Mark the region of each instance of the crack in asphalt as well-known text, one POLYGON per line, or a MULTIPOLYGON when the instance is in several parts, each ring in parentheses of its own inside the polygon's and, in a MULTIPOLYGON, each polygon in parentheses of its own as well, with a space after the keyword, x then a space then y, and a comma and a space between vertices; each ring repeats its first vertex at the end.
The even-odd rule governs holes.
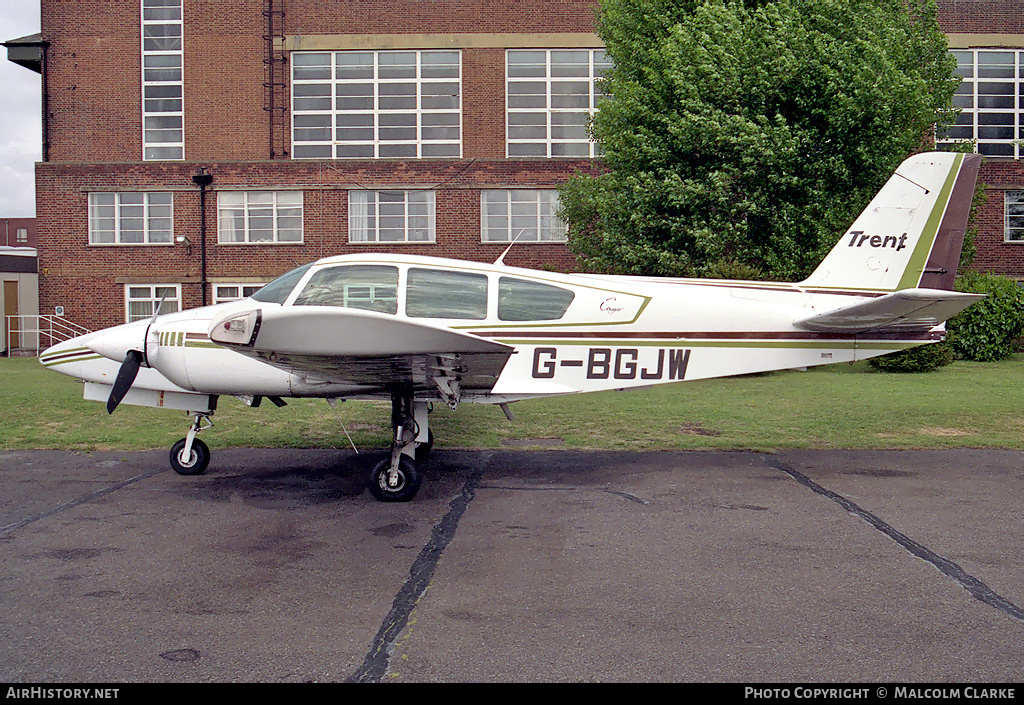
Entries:
POLYGON ((75 507, 90 501, 114 492, 134 483, 164 472, 170 468, 163 467, 141 474, 89 494, 61 504, 49 510, 7 525, 0 528, 0 535, 11 532, 35 522, 75 507))
POLYGON ((983 582, 965 571, 960 565, 935 553, 926 547, 905 535, 880 518, 839 494, 825 488, 798 471, 771 455, 762 455, 762 459, 767 465, 788 475, 808 489, 833 501, 850 513, 860 518, 895 542, 913 555, 930 563, 942 573, 955 581, 976 599, 1018 620, 1024 621, 1024 610, 997 593, 983 582))
POLYGON ((461 518, 473 499, 491 455, 485 452, 482 462, 463 486, 461 493, 449 503, 449 511, 433 529, 431 537, 420 553, 410 569, 410 577, 398 592, 391 608, 374 639, 361 667, 346 680, 350 682, 380 682, 388 671, 394 644, 408 624, 411 614, 426 591, 442 554, 453 538, 461 518))

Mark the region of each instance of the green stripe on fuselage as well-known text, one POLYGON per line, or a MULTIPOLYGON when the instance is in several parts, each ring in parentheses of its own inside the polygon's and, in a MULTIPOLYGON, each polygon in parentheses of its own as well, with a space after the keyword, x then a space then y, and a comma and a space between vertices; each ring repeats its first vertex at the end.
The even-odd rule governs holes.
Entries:
POLYGON ((916 288, 919 284, 948 204, 955 182, 959 175, 964 156, 957 153, 953 165, 939 193, 938 197, 896 289, 901 290, 911 288, 916 288))

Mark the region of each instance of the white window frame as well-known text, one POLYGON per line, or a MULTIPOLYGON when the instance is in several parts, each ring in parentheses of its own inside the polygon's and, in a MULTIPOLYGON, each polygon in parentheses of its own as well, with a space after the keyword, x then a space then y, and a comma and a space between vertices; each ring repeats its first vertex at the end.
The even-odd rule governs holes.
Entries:
POLYGON ((253 293, 263 287, 267 283, 251 283, 222 282, 218 283, 213 283, 213 304, 217 304, 244 299, 249 297, 253 293), (228 294, 221 290, 236 289, 234 294, 228 294), (251 291, 246 292, 247 289, 251 291))
POLYGON ((160 283, 162 284, 125 284, 125 321, 129 323, 138 320, 145 320, 151 318, 156 307, 163 299, 163 304, 160 309, 161 315, 181 310, 181 284, 160 283), (131 303, 148 303, 148 314, 144 311, 139 311, 133 314, 131 310, 131 303), (149 291, 142 296, 141 291, 145 289, 149 291), (173 294, 167 290, 173 290, 173 294))
POLYGON ((461 52, 457 50, 407 51, 294 52, 291 56, 292 76, 292 158, 297 159, 461 158, 462 146, 462 71, 461 52))
POLYGON ((1004 192, 1004 242, 1024 245, 1024 189, 1019 190, 1011 189, 1004 192), (1015 223, 1020 223, 1020 225, 1011 224, 1011 216, 1015 223))
POLYGON ((592 158, 600 155, 599 145, 589 136, 589 123, 601 100, 600 78, 610 64, 603 49, 522 49, 506 49, 506 156, 510 158, 592 158), (578 61, 585 53, 587 61, 578 61))
POLYGON ((164 246, 174 244, 173 218, 173 192, 89 192, 88 197, 88 230, 89 244, 97 246, 143 246, 147 245, 164 246), (142 232, 142 242, 124 240, 127 232, 142 232), (124 225, 131 220, 141 221, 142 230, 129 230, 124 225), (142 204, 127 201, 142 196, 142 204), (158 195, 162 201, 166 197, 167 203, 153 202, 158 195), (113 227, 103 227, 105 221, 109 222, 113 227), (106 234, 111 234, 112 240, 104 239, 106 234), (112 198, 113 203, 100 202, 112 198), (140 213, 132 213, 133 209, 141 209, 140 213), (112 215, 108 209, 113 209, 112 215))
POLYGON ((302 245, 304 237, 304 191, 218 191, 218 245, 264 245, 273 244, 302 245), (270 239, 257 239, 255 232, 271 232, 270 239), (299 236, 283 238, 283 234, 297 232, 299 236))
POLYGON ((418 243, 431 244, 436 242, 436 203, 435 192, 431 190, 390 190, 384 191, 350 190, 348 216, 349 242, 354 244, 369 243, 418 243))
POLYGON ((985 48, 951 51, 958 61, 957 73, 963 80, 953 100, 953 104, 962 109, 956 123, 938 141, 946 144, 974 139, 977 152, 986 156, 1021 159, 1024 148, 1024 50, 985 48))
POLYGON ((142 159, 146 161, 167 160, 184 160, 183 31, 182 0, 142 0, 140 4, 141 24, 142 159))
POLYGON ((557 189, 493 189, 481 191, 481 242, 486 243, 563 243, 567 241, 567 225, 556 215, 560 205, 557 189))
POLYGON ((20 227, 16 229, 16 236, 15 240, 16 244, 21 243, 28 243, 28 229, 26 228, 20 227))

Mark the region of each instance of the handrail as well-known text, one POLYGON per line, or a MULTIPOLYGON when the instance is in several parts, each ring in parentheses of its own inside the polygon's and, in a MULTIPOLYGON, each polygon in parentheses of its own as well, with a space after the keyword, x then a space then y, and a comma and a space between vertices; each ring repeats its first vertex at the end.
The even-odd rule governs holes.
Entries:
POLYGON ((5 349, 9 354, 13 349, 26 350, 35 349, 36 357, 44 349, 62 341, 92 332, 88 329, 59 316, 49 315, 22 314, 5 316, 5 349), (33 344, 26 345, 27 339, 34 339, 33 344), (16 336, 19 338, 17 347, 13 343, 16 336))

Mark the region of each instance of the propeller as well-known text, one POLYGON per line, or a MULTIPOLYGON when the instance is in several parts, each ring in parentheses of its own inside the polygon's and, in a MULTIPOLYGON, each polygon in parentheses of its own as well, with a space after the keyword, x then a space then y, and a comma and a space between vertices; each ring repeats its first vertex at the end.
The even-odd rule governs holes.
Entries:
POLYGON ((142 350, 129 349, 116 377, 106 404, 107 413, 111 415, 121 402, 130 389, 138 374, 139 370, 143 363, 149 366, 146 353, 146 348, 150 330, 159 315, 166 296, 158 304, 142 338, 142 350))
POLYGON ((107 401, 106 407, 108 414, 112 414, 129 390, 137 375, 144 356, 140 350, 129 350, 119 370, 107 401))

